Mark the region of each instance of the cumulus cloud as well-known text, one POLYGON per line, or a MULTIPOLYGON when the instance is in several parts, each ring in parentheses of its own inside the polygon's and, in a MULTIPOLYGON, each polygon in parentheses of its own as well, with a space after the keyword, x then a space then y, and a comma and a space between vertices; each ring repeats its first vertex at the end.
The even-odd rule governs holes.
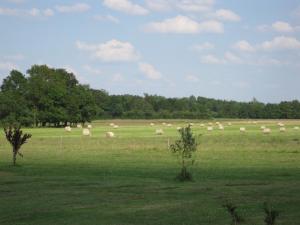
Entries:
POLYGON ((157 70, 154 67, 154 66, 148 63, 141 63, 143 62, 139 63, 139 70, 150 79, 155 80, 161 79, 162 77, 161 73, 157 70))
POLYGON ((200 63, 207 64, 224 64, 227 62, 223 59, 219 58, 214 55, 208 54, 210 55, 206 55, 202 56, 200 61, 202 62, 200 63))
POLYGON ((24 9, 6 8, 1 8, 0 6, 0 15, 9 16, 16 16, 23 17, 21 16, 39 17, 43 16, 46 17, 53 16, 54 14, 53 10, 49 9, 50 8, 44 9, 33 8, 31 9, 24 9))
POLYGON ((85 3, 75 3, 77 4, 69 5, 57 5, 55 8, 58 12, 63 13, 79 13, 88 11, 91 8, 90 5, 89 5, 85 3))
POLYGON ((153 11, 167 11, 171 9, 172 8, 172 4, 171 6, 170 1, 166 0, 146 0, 146 4, 147 8, 148 8, 153 11))
POLYGON ((236 64, 240 64, 244 63, 242 59, 238 56, 234 54, 231 52, 226 52, 225 55, 225 62, 236 64))
POLYGON ((220 9, 215 12, 215 17, 220 20, 236 22, 241 20, 240 16, 238 15, 234 12, 230 10, 226 9, 220 9))
POLYGON ((276 21, 270 25, 264 24, 258 26, 257 29, 262 32, 273 31, 281 33, 291 33, 297 31, 298 31, 298 26, 293 26, 287 22, 283 21, 276 21))
POLYGON ((129 14, 136 15, 144 15, 148 14, 148 10, 141 6, 137 4, 135 4, 128 0, 104 0, 102 4, 111 9, 129 14))
POLYGON ((294 29, 289 23, 280 21, 278 21, 272 24, 273 31, 274 30, 278 32, 293 32, 294 30, 294 29))
POLYGON ((95 15, 93 18, 98 21, 107 21, 117 24, 120 22, 119 19, 111 15, 95 15))
POLYGON ((0 70, 3 71, 10 71, 14 69, 18 69, 18 66, 17 65, 13 63, 8 61, 4 62, 1 62, 0 60, 0 70))
POLYGON ((217 21, 212 20, 208 21, 198 22, 188 17, 180 15, 177 16, 173 18, 170 18, 166 19, 160 22, 153 22, 146 25, 145 30, 149 32, 170 33, 183 33, 188 34, 204 32, 207 33, 221 33, 224 31, 223 24, 217 21))
POLYGON ((113 39, 105 43, 97 44, 88 44, 83 42, 77 41, 76 44, 77 48, 81 50, 85 50, 86 51, 91 52, 92 57, 93 57, 100 60, 104 62, 113 62, 122 61, 124 62, 135 61, 139 58, 139 54, 137 52, 135 48, 131 43, 127 42, 123 42, 118 40, 113 39))
POLYGON ((270 41, 266 41, 261 44, 260 47, 261 49, 266 50, 287 50, 300 49, 300 43, 297 39, 293 37, 279 36, 280 37, 276 37, 270 41))
POLYGON ((205 42, 201 44, 199 44, 192 46, 192 49, 199 51, 207 50, 211 50, 215 48, 214 44, 213 44, 209 42, 205 42))
POLYGON ((254 52, 255 50, 255 48, 248 42, 244 40, 240 40, 242 41, 238 41, 236 44, 235 43, 233 47, 238 50, 240 51, 249 52, 254 52))
POLYGON ((175 7, 178 9, 189 12, 203 12, 211 10, 215 2, 214 0, 178 0, 176 1, 175 2, 175 7))

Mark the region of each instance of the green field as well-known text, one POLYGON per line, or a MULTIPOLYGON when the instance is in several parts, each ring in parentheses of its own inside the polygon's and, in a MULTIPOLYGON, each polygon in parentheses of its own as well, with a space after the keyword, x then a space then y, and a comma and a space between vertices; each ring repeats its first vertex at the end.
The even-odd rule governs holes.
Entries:
POLYGON ((276 121, 260 121, 256 124, 245 121, 232 121, 232 127, 223 121, 225 131, 216 130, 209 132, 198 124, 208 121, 194 121, 193 131, 199 143, 196 163, 191 170, 195 181, 183 183, 173 180, 180 168, 179 160, 168 151, 168 139, 171 143, 178 137, 177 126, 184 126, 188 121, 171 120, 165 121, 147 121, 115 120, 93 122, 92 137, 81 136, 81 129, 75 128, 69 133, 62 128, 46 128, 24 129, 34 135, 23 147, 24 158, 18 158, 16 167, 11 166, 12 160, 11 148, 2 134, 0 138, 0 225, 25 225, 90 224, 117 225, 138 224, 159 225, 223 225, 230 224, 230 219, 222 204, 229 201, 239 206, 239 212, 247 221, 243 224, 256 225, 264 225, 263 218, 262 204, 266 201, 272 204, 281 213, 277 225, 300 225, 300 130, 294 130, 293 126, 300 126, 300 120, 282 121, 286 124, 287 132, 280 132, 276 121), (271 134, 263 135, 260 129, 260 125, 266 125, 272 129, 271 134), (105 138, 105 131, 114 131, 116 138, 105 138), (157 128, 162 128, 165 132, 160 137, 154 133, 157 128), (112 122, 118 124, 120 128, 114 129, 108 125, 112 122), (243 134, 238 130, 242 125, 247 131, 243 134), (172 123, 172 127, 163 126, 161 122, 172 123), (151 127, 149 122, 155 122, 155 126, 151 127))

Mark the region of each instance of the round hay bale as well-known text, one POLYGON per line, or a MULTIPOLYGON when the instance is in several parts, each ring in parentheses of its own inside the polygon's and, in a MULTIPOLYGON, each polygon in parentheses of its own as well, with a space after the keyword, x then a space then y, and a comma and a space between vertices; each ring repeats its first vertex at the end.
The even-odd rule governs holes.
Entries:
POLYGON ((91 136, 91 131, 89 129, 85 128, 84 128, 82 132, 82 135, 85 136, 91 136))
POLYGON ((115 137, 115 134, 112 132, 106 132, 106 136, 107 138, 111 138, 115 137))
POLYGON ((156 135, 162 135, 164 133, 162 129, 156 129, 156 135))
POLYGON ((64 129, 66 130, 64 131, 71 132, 71 130, 72 130, 70 126, 66 126, 64 129))

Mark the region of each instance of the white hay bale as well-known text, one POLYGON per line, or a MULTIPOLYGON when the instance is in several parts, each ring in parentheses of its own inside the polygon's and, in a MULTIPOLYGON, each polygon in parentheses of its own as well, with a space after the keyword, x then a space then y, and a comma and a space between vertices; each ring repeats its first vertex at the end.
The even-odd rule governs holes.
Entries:
POLYGON ((64 131, 71 132, 71 127, 70 126, 66 126, 65 129, 66 130, 64 131))
POLYGON ((194 126, 194 123, 189 123, 190 126, 194 126))
POLYGON ((150 123, 150 126, 154 126, 155 124, 154 123, 150 123))
POLYGON ((240 127, 240 132, 246 132, 246 128, 244 127, 240 127))
POLYGON ((156 134, 158 135, 162 135, 164 133, 162 129, 156 129, 156 134))
POLYGON ((215 121, 216 125, 219 125, 221 123, 217 121, 216 123, 215 121))
POLYGON ((213 131, 213 127, 212 126, 208 126, 207 129, 207 131, 213 131))
POLYGON ((89 129, 85 128, 84 128, 82 132, 83 135, 86 136, 91 136, 91 131, 89 129))
POLYGON ((284 123, 280 122, 279 121, 278 126, 283 127, 285 126, 284 123))
POLYGON ((269 128, 264 128, 262 132, 264 133, 262 134, 270 134, 271 133, 271 129, 269 128))
POLYGON ((181 130, 182 128, 181 127, 177 127, 177 130, 181 130))
POLYGON ((266 127, 267 126, 263 125, 260 127, 262 130, 266 129, 266 127))
POLYGON ((120 127, 118 125, 114 125, 113 128, 116 129, 120 127))
POLYGON ((77 128, 82 128, 82 125, 81 124, 77 124, 77 128))
POLYGON ((300 127, 296 126, 295 125, 294 130, 299 130, 299 128, 300 127))
POLYGON ((89 123, 87 126, 88 129, 91 129, 92 127, 91 123, 90 125, 89 123))
POLYGON ((113 127, 115 124, 113 123, 108 124, 113 127))
POLYGON ((257 124, 257 121, 253 121, 253 124, 257 124))
POLYGON ((280 127, 279 131, 281 132, 285 132, 286 130, 286 128, 284 127, 280 127))
POLYGON ((227 123, 229 127, 230 126, 233 124, 230 122, 227 123))
POLYGON ((219 126, 219 130, 224 130, 224 126, 220 125, 219 126))
POLYGON ((202 122, 200 125, 200 127, 204 127, 205 126, 202 122))
POLYGON ((167 124, 168 127, 171 127, 173 125, 171 124, 167 124))
POLYGON ((165 126, 167 124, 164 122, 161 124, 165 126))
POLYGON ((208 125, 211 126, 213 125, 212 122, 209 122, 208 125))
POLYGON ((112 132, 106 132, 106 136, 107 138, 111 138, 115 137, 115 134, 112 132))

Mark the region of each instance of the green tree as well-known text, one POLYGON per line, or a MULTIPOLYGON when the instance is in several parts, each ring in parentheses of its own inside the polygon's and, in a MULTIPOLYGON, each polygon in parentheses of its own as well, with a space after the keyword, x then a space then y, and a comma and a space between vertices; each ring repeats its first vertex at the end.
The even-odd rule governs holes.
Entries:
POLYGON ((4 130, 6 138, 11 145, 12 146, 13 158, 13 164, 15 167, 16 163, 16 159, 17 155, 23 156, 20 152, 20 149, 23 144, 25 144, 28 139, 33 135, 25 133, 23 136, 23 133, 20 127, 21 126, 13 126, 15 127, 9 126, 8 128, 4 128, 4 130))
POLYGON ((197 143, 195 138, 191 130, 191 126, 190 125, 186 127, 179 130, 180 135, 180 139, 170 146, 171 151, 179 157, 181 165, 181 172, 178 174, 177 179, 181 181, 191 181, 192 179, 192 175, 188 170, 188 166, 194 164, 193 154, 197 149, 197 143))

